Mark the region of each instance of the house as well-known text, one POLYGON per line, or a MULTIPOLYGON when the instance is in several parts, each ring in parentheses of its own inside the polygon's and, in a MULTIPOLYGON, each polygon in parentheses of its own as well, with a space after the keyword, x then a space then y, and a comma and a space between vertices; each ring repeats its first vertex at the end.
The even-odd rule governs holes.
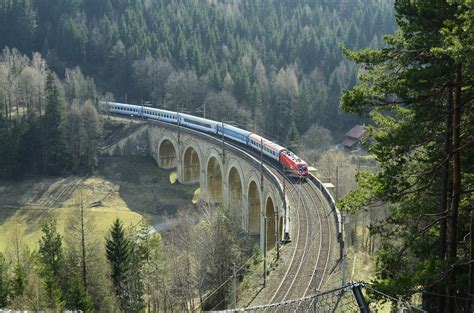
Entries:
POLYGON ((360 148, 360 143, 361 139, 366 138, 368 135, 367 131, 365 130, 363 125, 356 125, 348 131, 345 135, 345 140, 341 143, 344 148, 352 151, 357 149, 360 148))

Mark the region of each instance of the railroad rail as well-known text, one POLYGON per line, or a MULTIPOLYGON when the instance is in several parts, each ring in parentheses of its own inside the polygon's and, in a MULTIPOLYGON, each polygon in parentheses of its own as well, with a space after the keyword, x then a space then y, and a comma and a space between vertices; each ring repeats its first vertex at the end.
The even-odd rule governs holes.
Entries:
MULTIPOLYGON (((294 237, 288 247, 291 247, 291 259, 284 276, 263 304, 270 305, 286 302, 292 299, 300 299, 311 294, 319 293, 321 288, 328 278, 328 271, 332 269, 331 262, 336 263, 342 259, 344 246, 343 237, 343 227, 340 213, 336 207, 334 199, 320 180, 313 175, 309 173, 307 181, 295 181, 284 175, 276 164, 264 158, 262 169, 263 174, 270 182, 276 186, 279 193, 291 209, 287 218, 291 215, 296 224, 294 237), (339 259, 335 262, 331 256, 335 237, 339 245, 339 259), (288 185, 288 192, 286 195, 283 182, 288 185), (331 223, 329 217, 332 213, 335 223, 331 223), (322 200, 326 200, 327 204, 322 200)), ((215 144, 222 145, 227 149, 237 154, 246 161, 256 167, 260 167, 260 156, 257 152, 246 149, 242 146, 228 141, 223 142, 215 136, 186 128, 181 126, 180 131, 188 132, 202 140, 215 144)), ((149 123, 155 123, 167 128, 176 129, 175 125, 160 121, 148 120, 149 123)), ((287 220, 285 233, 289 233, 289 221, 287 220)))
MULTIPOLYGON (((271 295, 268 304, 282 302, 303 297, 309 294, 320 291, 329 271, 333 269, 331 257, 333 241, 335 236, 341 249, 339 259, 333 263, 339 262, 342 257, 343 242, 341 216, 335 205, 333 197, 320 181, 314 176, 310 174, 307 181, 295 181, 285 176, 274 162, 264 159, 264 173, 273 183, 278 184, 281 197, 287 197, 287 203, 295 209, 291 211, 295 216, 296 223, 295 227, 296 237, 290 245, 294 245, 290 263, 286 272, 280 283, 271 295), (289 194, 283 194, 283 179, 289 187, 289 194), (331 223, 329 217, 332 211, 336 223, 331 223), (329 211, 323 202, 322 197, 329 203, 329 211)), ((246 149, 241 145, 225 141, 225 148, 245 155, 245 159, 256 166, 260 164, 258 152, 246 149)), ((221 139, 214 136, 186 129, 216 143, 222 143, 221 139)))

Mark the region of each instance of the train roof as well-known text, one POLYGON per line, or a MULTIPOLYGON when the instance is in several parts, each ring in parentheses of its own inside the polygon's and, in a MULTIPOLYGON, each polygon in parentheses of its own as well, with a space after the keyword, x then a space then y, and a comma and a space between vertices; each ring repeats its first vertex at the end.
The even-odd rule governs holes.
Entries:
MULTIPOLYGON (((224 128, 228 130, 233 131, 237 133, 239 133, 245 136, 248 136, 252 133, 248 131, 231 125, 224 123, 224 128)), ((216 124, 220 127, 223 127, 221 126, 222 124, 220 123, 216 124)))
MULTIPOLYGON (((216 124, 218 124, 219 123, 213 120, 203 118, 191 115, 184 113, 180 113, 179 115, 187 119, 194 121, 205 123, 209 123, 213 125, 216 124)), ((174 113, 176 113, 175 111, 174 113)))
POLYGON ((175 111, 171 111, 162 109, 160 109, 153 107, 143 106, 143 108, 148 110, 155 111, 163 112, 169 114, 176 114, 176 112, 175 111))
POLYGON ((253 133, 251 133, 249 137, 255 141, 260 142, 262 141, 264 146, 265 146, 280 153, 282 151, 287 149, 283 147, 258 135, 253 133))
POLYGON ((102 101, 100 102, 114 105, 121 105, 130 106, 137 107, 141 107, 141 105, 131 104, 121 103, 109 101, 102 101))
POLYGON ((284 151, 283 153, 286 155, 296 163, 303 162, 301 163, 305 163, 305 161, 304 161, 295 154, 292 152, 288 150, 284 151))

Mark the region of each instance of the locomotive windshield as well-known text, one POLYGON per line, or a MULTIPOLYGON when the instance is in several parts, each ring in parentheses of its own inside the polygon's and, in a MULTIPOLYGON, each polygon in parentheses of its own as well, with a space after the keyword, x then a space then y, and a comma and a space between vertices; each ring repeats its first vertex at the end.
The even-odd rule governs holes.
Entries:
POLYGON ((298 167, 299 171, 303 171, 303 172, 307 170, 307 169, 306 165, 299 165, 298 167))

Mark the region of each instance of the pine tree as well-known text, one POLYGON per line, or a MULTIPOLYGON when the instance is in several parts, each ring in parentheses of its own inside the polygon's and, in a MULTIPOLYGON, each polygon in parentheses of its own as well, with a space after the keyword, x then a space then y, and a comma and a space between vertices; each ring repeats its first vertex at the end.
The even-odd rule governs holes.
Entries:
POLYGON ((287 134, 286 141, 286 145, 289 150, 297 154, 298 154, 298 152, 301 147, 301 140, 300 135, 293 120, 292 120, 287 134))
POLYGON ((472 117, 473 92, 469 84, 473 81, 472 42, 472 20, 462 18, 472 10, 467 2, 459 3, 440 1, 407 1, 396 1, 397 20, 401 31, 395 36, 387 37, 388 47, 381 50, 364 49, 358 52, 346 51, 349 56, 363 65, 366 70, 359 84, 344 94, 341 102, 344 109, 353 112, 370 112, 376 126, 368 129, 375 142, 368 148, 378 162, 381 171, 375 174, 361 172, 358 176, 359 188, 348 195, 340 204, 346 209, 361 208, 381 201, 389 204, 390 218, 371 227, 372 233, 381 237, 382 245, 378 255, 376 287, 391 294, 407 298, 416 292, 423 291, 424 307, 429 310, 435 310, 433 293, 440 294, 436 308, 439 312, 455 312, 454 296, 467 295, 466 285, 461 282, 467 279, 468 272, 460 265, 467 261, 464 252, 460 252, 460 234, 468 232, 468 223, 458 219, 460 215, 467 215, 469 193, 462 193, 463 187, 472 185, 472 161, 465 157, 472 154, 472 143, 463 139, 473 133, 472 124, 467 121, 472 117))
POLYGON ((111 267, 111 276, 114 286, 116 294, 121 304, 122 310, 127 307, 125 290, 127 274, 130 269, 132 258, 131 252, 132 252, 130 241, 126 235, 121 220, 117 218, 114 222, 110 229, 108 238, 106 238, 106 255, 111 267))
POLYGON ((39 247, 38 252, 38 261, 40 276, 44 282, 48 299, 47 299, 49 308, 55 310, 61 309, 64 304, 62 301, 63 296, 61 288, 61 282, 64 265, 64 258, 62 248, 62 236, 57 232, 56 225, 56 221, 49 217, 42 226, 42 236, 38 243, 39 247))
POLYGON ((19 263, 17 263, 14 268, 13 272, 13 276, 11 282, 11 287, 12 297, 16 298, 17 297, 21 297, 24 293, 27 283, 28 283, 27 276, 26 272, 23 265, 19 263))
POLYGON ((87 291, 84 287, 82 279, 80 275, 73 275, 73 276, 69 278, 69 287, 65 296, 67 300, 66 304, 68 308, 76 310, 80 310, 84 312, 92 312, 92 301, 90 296, 87 291))
POLYGON ((43 147, 45 156, 44 161, 44 171, 53 175, 58 175, 65 169, 67 162, 66 146, 64 122, 64 112, 65 108, 64 100, 60 92, 57 80, 55 76, 52 72, 48 72, 45 89, 47 105, 45 115, 43 121, 43 125, 44 133, 43 137, 44 143, 43 147))
POLYGON ((9 304, 10 292, 11 294, 10 285, 10 280, 8 276, 8 268, 4 257, 2 253, 0 253, 0 308, 5 308, 9 304))

